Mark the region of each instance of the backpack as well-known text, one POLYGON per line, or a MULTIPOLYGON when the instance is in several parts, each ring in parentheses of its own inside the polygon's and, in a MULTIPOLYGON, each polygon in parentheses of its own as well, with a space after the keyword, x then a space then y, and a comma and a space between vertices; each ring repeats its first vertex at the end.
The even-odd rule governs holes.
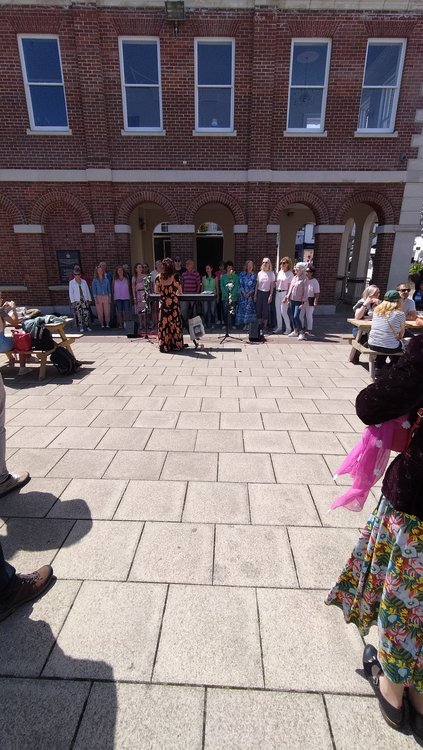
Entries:
POLYGON ((32 338, 33 346, 36 350, 47 351, 54 349, 55 343, 52 335, 50 331, 43 325, 36 325, 32 333, 32 338))
POLYGON ((60 375, 68 375, 73 373, 79 368, 81 363, 77 361, 75 357, 65 348, 62 346, 58 346, 50 356, 50 360, 56 367, 60 375))

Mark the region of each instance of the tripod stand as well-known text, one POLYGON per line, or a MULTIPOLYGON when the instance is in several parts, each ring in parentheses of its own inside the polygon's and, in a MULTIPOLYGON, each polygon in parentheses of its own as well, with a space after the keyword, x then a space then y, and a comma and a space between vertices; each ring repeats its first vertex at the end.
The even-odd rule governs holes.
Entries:
POLYGON ((149 319, 151 312, 151 302, 150 298, 151 288, 151 276, 146 276, 144 283, 144 304, 143 309, 141 315, 143 323, 144 336, 142 336, 140 330, 140 336, 151 343, 155 343, 151 339, 148 332, 148 325, 149 319))
POLYGON ((239 341, 243 341, 241 338, 230 335, 230 322, 231 316, 234 311, 234 305, 232 297, 232 284, 227 284, 228 292, 228 299, 226 313, 226 325, 225 334, 219 339, 219 343, 222 344, 228 339, 239 341))

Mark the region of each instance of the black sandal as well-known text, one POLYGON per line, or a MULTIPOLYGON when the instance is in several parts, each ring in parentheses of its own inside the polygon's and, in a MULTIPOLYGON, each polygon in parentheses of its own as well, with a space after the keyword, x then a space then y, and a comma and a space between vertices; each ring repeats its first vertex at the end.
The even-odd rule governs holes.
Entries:
POLYGON ((379 679, 383 672, 381 665, 377 657, 377 651, 374 646, 367 644, 364 650, 363 657, 363 667, 366 677, 370 683, 379 702, 379 706, 383 717, 390 727, 397 729, 401 729, 404 721, 404 702, 401 708, 397 708, 391 705, 383 696, 380 689, 379 679))

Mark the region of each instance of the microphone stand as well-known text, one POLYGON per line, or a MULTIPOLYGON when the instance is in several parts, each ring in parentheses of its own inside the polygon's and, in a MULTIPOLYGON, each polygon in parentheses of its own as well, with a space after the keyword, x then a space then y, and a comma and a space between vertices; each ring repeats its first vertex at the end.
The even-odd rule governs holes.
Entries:
POLYGON ((219 339, 219 343, 222 344, 228 339, 238 341, 242 341, 241 338, 230 335, 230 322, 231 316, 234 312, 234 302, 232 296, 233 283, 229 282, 226 286, 228 293, 228 301, 226 315, 226 327, 225 334, 219 339))

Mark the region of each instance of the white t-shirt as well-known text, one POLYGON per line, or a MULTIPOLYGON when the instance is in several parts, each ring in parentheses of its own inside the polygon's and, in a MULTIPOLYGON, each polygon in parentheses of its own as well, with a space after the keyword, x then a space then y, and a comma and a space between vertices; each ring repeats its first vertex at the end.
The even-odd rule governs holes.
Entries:
POLYGON ((262 291, 269 292, 275 280, 275 275, 273 271, 259 271, 257 278, 258 290, 262 291))
POLYGON ((288 271, 286 272, 282 270, 278 272, 276 283, 276 289, 282 291, 287 292, 289 288, 291 282, 294 275, 292 271, 288 271))
POLYGON ((399 342, 395 336, 389 324, 389 322, 394 330, 399 333, 402 324, 404 324, 406 317, 404 312, 399 310, 395 310, 388 316, 376 314, 373 315, 372 323, 368 341, 369 345, 392 349, 398 348, 399 342))
POLYGON ((317 295, 315 294, 320 294, 320 288, 319 283, 316 278, 311 278, 307 283, 306 288, 307 286, 307 297, 314 297, 317 295))
POLYGON ((417 311, 416 310, 416 308, 414 300, 410 298, 407 298, 403 300, 403 302, 402 309, 406 316, 411 312, 417 311))

